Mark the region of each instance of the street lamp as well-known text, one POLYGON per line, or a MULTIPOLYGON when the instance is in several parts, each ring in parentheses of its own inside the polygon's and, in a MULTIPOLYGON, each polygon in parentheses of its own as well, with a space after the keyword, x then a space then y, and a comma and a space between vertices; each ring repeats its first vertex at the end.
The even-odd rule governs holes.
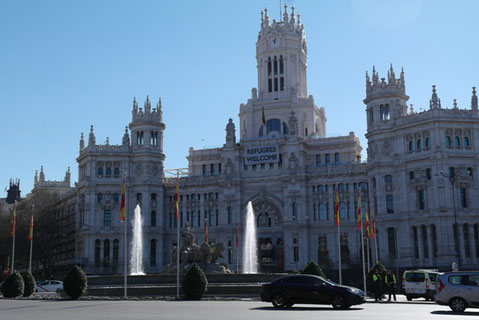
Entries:
POLYGON ((441 170, 439 173, 443 176, 447 178, 451 184, 452 192, 453 203, 454 221, 453 231, 454 241, 456 253, 457 267, 459 271, 460 269, 460 261, 459 246, 458 235, 459 231, 457 228, 457 212, 455 199, 455 183, 458 178, 465 177, 471 173, 468 170, 466 173, 462 172, 456 175, 453 170, 448 174, 441 170))

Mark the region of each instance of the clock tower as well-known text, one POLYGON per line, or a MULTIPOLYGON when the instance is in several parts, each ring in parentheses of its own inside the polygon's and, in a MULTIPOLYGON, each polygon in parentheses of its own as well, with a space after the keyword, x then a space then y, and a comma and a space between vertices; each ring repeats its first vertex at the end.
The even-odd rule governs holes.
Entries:
POLYGON ((313 97, 307 93, 307 79, 306 75, 307 61, 307 48, 304 27, 300 20, 300 13, 295 13, 293 5, 290 14, 285 4, 283 16, 279 22, 275 20, 270 21, 267 8, 261 12, 261 24, 256 45, 257 75, 258 81, 257 88, 252 88, 252 95, 247 104, 241 104, 240 111, 240 130, 242 139, 248 139, 293 135, 304 137, 314 134, 320 137, 325 136, 325 124, 326 120, 323 108, 316 108, 313 97), (294 122, 295 130, 289 131, 290 121, 294 122))

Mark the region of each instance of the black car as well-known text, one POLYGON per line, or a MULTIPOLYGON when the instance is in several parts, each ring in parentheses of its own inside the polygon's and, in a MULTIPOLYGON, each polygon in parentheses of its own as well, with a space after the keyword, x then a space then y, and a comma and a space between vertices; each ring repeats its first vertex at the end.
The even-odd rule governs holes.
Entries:
POLYGON ((275 308, 290 307, 294 304, 330 304, 336 309, 346 309, 353 305, 361 304, 365 302, 365 296, 362 290, 352 287, 340 285, 318 276, 310 275, 290 275, 276 280, 268 284, 262 285, 261 301, 271 302, 275 308))

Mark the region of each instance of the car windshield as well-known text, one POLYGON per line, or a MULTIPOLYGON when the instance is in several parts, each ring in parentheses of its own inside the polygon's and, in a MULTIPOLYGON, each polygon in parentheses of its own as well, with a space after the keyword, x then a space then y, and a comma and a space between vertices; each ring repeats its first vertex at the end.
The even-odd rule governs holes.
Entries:
POLYGON ((429 274, 430 281, 434 283, 435 281, 436 283, 437 279, 438 274, 436 273, 429 273, 428 276, 429 274))
POLYGON ((415 272, 413 273, 407 273, 406 276, 406 281, 409 282, 424 282, 425 280, 425 274, 423 273, 415 272))

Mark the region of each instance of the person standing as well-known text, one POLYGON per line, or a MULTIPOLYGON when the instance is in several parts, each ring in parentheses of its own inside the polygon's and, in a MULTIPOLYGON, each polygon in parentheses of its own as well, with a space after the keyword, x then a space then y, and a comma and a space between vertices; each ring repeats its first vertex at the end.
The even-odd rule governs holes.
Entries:
POLYGON ((386 289, 387 287, 388 295, 388 300, 386 301, 391 301, 391 295, 393 295, 394 299, 394 301, 398 301, 396 299, 395 291, 396 283, 396 278, 394 274, 389 270, 385 277, 386 289))
POLYGON ((375 302, 378 302, 382 300, 381 287, 381 277, 379 269, 375 269, 375 271, 372 277, 373 281, 373 291, 375 298, 375 302))

